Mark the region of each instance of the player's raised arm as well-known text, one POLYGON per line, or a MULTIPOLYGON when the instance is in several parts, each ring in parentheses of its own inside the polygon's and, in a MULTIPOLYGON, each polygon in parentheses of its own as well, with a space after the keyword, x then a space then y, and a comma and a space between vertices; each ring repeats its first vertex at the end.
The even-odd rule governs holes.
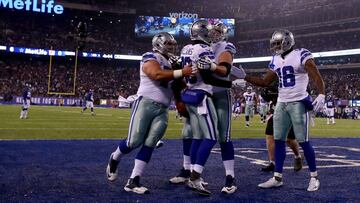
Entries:
POLYGON ((246 75, 244 79, 248 82, 254 85, 262 87, 267 87, 271 85, 277 78, 277 77, 276 73, 270 70, 267 70, 265 75, 262 79, 262 77, 246 75))
POLYGON ((157 61, 151 60, 144 63, 143 68, 144 73, 151 79, 153 80, 162 81, 171 81, 171 80, 183 77, 187 77, 191 75, 192 74, 192 70, 191 66, 186 66, 181 70, 167 70, 161 69, 160 65, 157 61))

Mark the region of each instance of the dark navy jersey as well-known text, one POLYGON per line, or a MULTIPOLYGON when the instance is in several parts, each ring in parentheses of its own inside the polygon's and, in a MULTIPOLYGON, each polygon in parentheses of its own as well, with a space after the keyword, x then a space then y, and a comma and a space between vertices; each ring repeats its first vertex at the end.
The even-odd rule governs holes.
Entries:
POLYGON ((328 100, 326 103, 326 107, 329 108, 334 108, 335 106, 334 101, 332 100, 328 100))
POLYGON ((241 102, 240 101, 236 101, 234 104, 235 108, 237 107, 241 107, 241 102))
POLYGON ((88 92, 86 96, 85 95, 85 100, 88 101, 94 101, 93 96, 93 92, 88 92))
POLYGON ((27 88, 25 88, 23 92, 23 100, 30 99, 31 99, 31 93, 29 89, 27 88))

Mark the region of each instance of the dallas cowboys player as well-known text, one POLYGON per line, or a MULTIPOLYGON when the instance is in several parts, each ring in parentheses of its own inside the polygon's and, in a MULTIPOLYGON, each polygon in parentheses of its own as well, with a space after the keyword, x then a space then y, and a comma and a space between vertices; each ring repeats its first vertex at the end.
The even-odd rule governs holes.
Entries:
POLYGON ((180 70, 172 70, 168 59, 174 55, 176 42, 172 35, 163 32, 154 36, 152 41, 153 51, 143 54, 140 66, 140 85, 137 94, 139 96, 133 104, 127 139, 121 141, 115 151, 111 154, 106 171, 107 177, 109 181, 114 181, 117 177, 118 172, 117 167, 122 157, 132 151, 132 150, 141 146, 140 150, 137 154, 134 167, 131 175, 127 183, 124 188, 125 191, 141 194, 149 193, 148 189, 140 184, 140 177, 143 173, 145 167, 150 160, 153 151, 157 143, 163 136, 167 127, 168 121, 168 107, 173 96, 171 85, 171 81, 178 78, 190 76, 192 73, 192 69, 189 65, 180 70))
POLYGON ((88 108, 90 108, 92 116, 93 115, 95 115, 94 110, 94 103, 93 105, 94 100, 93 95, 93 90, 91 89, 88 90, 90 91, 86 94, 85 98, 86 104, 82 110, 81 113, 82 113, 88 108))
POLYGON ((257 102, 256 93, 252 91, 252 87, 251 86, 247 87, 247 92, 243 93, 243 98, 245 101, 245 115, 246 127, 249 127, 250 123, 250 117, 254 116, 253 115, 254 108, 254 104, 258 103, 257 102))
POLYGON ((26 84, 24 89, 22 97, 23 101, 22 108, 20 116, 20 119, 27 119, 28 117, 28 109, 30 108, 31 102, 31 86, 30 84, 26 84))
POLYGON ((303 150, 310 172, 310 182, 307 191, 315 191, 319 189, 320 185, 317 172, 315 154, 312 146, 309 141, 309 111, 313 109, 316 113, 323 108, 325 97, 325 87, 324 82, 316 66, 311 52, 304 48, 298 49, 294 49, 295 41, 293 35, 289 30, 281 29, 274 32, 270 40, 270 47, 274 54, 266 74, 263 78, 258 77, 246 76, 245 80, 253 84, 264 87, 270 85, 278 76, 279 84, 279 91, 278 102, 275 108, 274 115, 275 162, 275 169, 274 176, 267 181, 258 185, 261 188, 268 188, 279 187, 283 185, 282 176, 283 166, 286 155, 285 141, 288 132, 291 126, 294 128, 295 136, 303 150), (315 84, 319 94, 312 104, 311 99, 306 89, 309 82, 309 77, 315 84))
POLYGON ((335 125, 335 120, 334 116, 335 110, 335 105, 334 101, 330 96, 329 98, 326 102, 326 108, 327 122, 328 126, 330 123, 330 119, 333 125, 334 123, 335 125))
MULTIPOLYGON (((232 66, 233 55, 236 51, 234 46, 230 43, 226 43, 227 35, 227 27, 223 24, 219 23, 212 28, 209 32, 212 43, 212 50, 215 51, 215 63, 208 57, 202 57, 197 61, 197 66, 203 75, 207 72, 212 74, 213 78, 211 81, 207 75, 203 78, 205 83, 213 86, 214 93, 212 97, 218 118, 219 142, 221 147, 223 162, 225 169, 226 177, 225 186, 221 189, 222 193, 229 194, 235 192, 237 188, 235 184, 234 171, 234 155, 232 143, 230 139, 231 121, 231 104, 229 88, 232 86, 241 87, 245 84, 238 81, 231 82, 229 79, 229 75, 233 67, 232 66)), ((172 183, 181 183, 185 181, 190 172, 185 163, 189 163, 189 157, 186 152, 192 142, 192 136, 187 136, 191 132, 187 126, 188 120, 185 123, 183 130, 184 163, 184 167, 181 171, 179 175, 169 180, 172 183)), ((202 181, 203 186, 207 184, 202 181)), ((193 142, 196 143, 197 139, 193 142)))

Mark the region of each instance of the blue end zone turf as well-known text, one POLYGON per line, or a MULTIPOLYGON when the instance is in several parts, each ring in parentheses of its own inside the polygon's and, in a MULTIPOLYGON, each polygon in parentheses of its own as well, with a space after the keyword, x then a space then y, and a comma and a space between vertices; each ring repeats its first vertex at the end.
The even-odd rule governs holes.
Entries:
POLYGON ((119 167, 119 179, 113 183, 108 182, 105 176, 105 170, 110 153, 116 148, 118 140, 64 141, 0 141, 0 202, 38 202, 42 201, 51 202, 108 202, 112 201, 119 202, 217 202, 221 201, 234 202, 360 202, 360 139, 348 139, 312 139, 318 161, 318 169, 321 182, 320 190, 312 193, 306 191, 309 179, 309 173, 307 167, 296 173, 292 170, 293 155, 287 150, 284 173, 284 184, 282 188, 265 190, 257 188, 257 185, 271 177, 271 173, 265 173, 260 171, 261 166, 266 163, 265 139, 248 139, 234 140, 235 154, 235 174, 237 179, 238 191, 232 195, 222 195, 220 192, 225 180, 219 145, 216 145, 206 164, 203 177, 209 184, 209 188, 214 194, 210 197, 202 197, 188 190, 183 185, 172 185, 168 183, 169 178, 177 174, 182 165, 182 140, 166 140, 163 147, 155 150, 142 179, 143 185, 149 188, 151 193, 147 195, 138 195, 125 192, 123 188, 131 172, 136 154, 138 150, 135 150, 121 160, 119 167))

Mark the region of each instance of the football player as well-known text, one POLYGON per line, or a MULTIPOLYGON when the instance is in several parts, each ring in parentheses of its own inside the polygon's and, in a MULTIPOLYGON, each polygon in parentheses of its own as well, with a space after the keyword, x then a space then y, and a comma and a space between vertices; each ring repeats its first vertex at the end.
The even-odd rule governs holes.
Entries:
POLYGON ((259 99, 259 112, 261 119, 261 123, 266 123, 266 116, 268 112, 268 104, 260 94, 259 99))
POLYGON ((154 149, 157 143, 163 136, 167 127, 168 121, 168 109, 173 95, 171 87, 172 80, 183 77, 189 76, 193 73, 191 66, 186 66, 181 70, 172 70, 171 65, 169 62, 170 57, 174 56, 176 45, 176 41, 170 33, 163 32, 154 36, 152 40, 153 52, 148 52, 142 55, 142 59, 140 65, 140 85, 137 93, 138 97, 133 104, 128 133, 128 137, 120 142, 115 151, 111 155, 106 170, 107 177, 110 182, 116 180, 118 172, 117 167, 122 157, 136 148, 142 146, 135 159, 135 164, 131 175, 124 188, 125 191, 140 194, 150 193, 148 189, 140 184, 140 179, 147 164, 149 162, 154 149))
MULTIPOLYGON (((267 120, 266 128, 265 132, 266 138, 266 143, 268 152, 269 164, 261 169, 262 171, 267 172, 273 172, 275 168, 275 153, 274 144, 275 146, 274 136, 273 119, 274 107, 276 106, 278 95, 278 82, 274 85, 264 89, 261 93, 261 95, 265 102, 269 102, 270 110, 269 112, 270 114, 267 120)), ((299 145, 295 138, 293 127, 291 127, 288 133, 286 140, 287 146, 291 148, 294 154, 294 171, 297 172, 301 170, 302 168, 302 160, 301 155, 299 151, 299 145)))
POLYGON ((234 120, 240 116, 241 112, 241 101, 240 99, 236 99, 236 100, 233 105, 233 114, 234 120))
POLYGON ((30 84, 26 84, 24 89, 23 92, 22 98, 23 100, 22 108, 20 116, 20 119, 27 119, 28 117, 28 109, 30 108, 31 102, 31 86, 30 84))
POLYGON ((324 82, 316 66, 311 52, 304 48, 298 49, 294 49, 295 41, 293 35, 290 31, 283 29, 279 29, 274 32, 270 40, 270 49, 274 54, 268 68, 266 74, 263 78, 246 75, 245 80, 255 85, 266 87, 278 78, 279 84, 279 90, 278 101, 274 111, 274 128, 275 150, 275 167, 274 176, 267 181, 258 185, 261 188, 268 188, 279 187, 283 185, 282 176, 284 162, 286 155, 286 148, 285 141, 291 126, 294 128, 295 136, 303 150, 305 158, 309 167, 310 173, 310 181, 307 190, 312 191, 318 190, 320 186, 316 165, 315 153, 309 139, 309 111, 313 111, 317 112, 322 109, 325 101, 325 87, 324 82), (309 82, 309 77, 315 84, 319 94, 312 103, 311 98, 306 90, 309 82))
MULTIPOLYGON (((220 23, 212 27, 213 28, 209 31, 211 38, 212 44, 211 48, 215 55, 215 61, 211 60, 209 56, 201 56, 196 65, 202 75, 204 80, 204 83, 208 85, 212 85, 213 91, 212 100, 214 104, 218 118, 218 127, 219 135, 218 140, 220 144, 222 153, 222 157, 226 175, 225 186, 221 189, 222 193, 230 194, 235 192, 237 188, 235 183, 234 166, 234 152, 232 143, 230 139, 231 121, 231 107, 230 87, 233 85, 239 87, 244 86, 238 81, 231 82, 229 76, 232 69, 232 64, 233 56, 236 51, 234 46, 230 43, 226 42, 227 36, 227 27, 220 23), (214 78, 210 80, 209 72, 214 78)), ((183 144, 184 148, 184 163, 187 163, 185 150, 189 148, 187 143, 191 140, 187 135, 192 132, 186 127, 188 120, 187 120, 183 129, 183 134, 184 140, 183 144)), ((186 175, 190 173, 186 169, 186 164, 185 164, 179 175, 169 180, 172 183, 180 183, 186 181, 186 175)), ((195 139, 194 144, 200 140, 195 139)), ((206 183, 202 181, 202 185, 206 185, 206 183)), ((203 26, 207 23, 203 22, 203 26)), ((186 56, 182 58, 186 59, 186 56)))
POLYGON ((93 90, 91 89, 88 90, 90 91, 86 94, 85 98, 86 104, 82 110, 81 113, 82 113, 88 108, 90 108, 91 112, 91 114, 94 116, 95 115, 94 110, 94 106, 93 101, 94 103, 93 90))
POLYGON ((243 92, 243 101, 245 101, 245 115, 246 127, 249 127, 250 123, 250 117, 253 117, 254 105, 255 104, 257 104, 257 101, 256 94, 253 90, 251 86, 249 86, 248 85, 247 90, 244 94, 243 92))
POLYGON ((331 97, 329 97, 329 98, 326 102, 326 107, 327 123, 329 126, 331 120, 332 125, 333 124, 335 124, 335 120, 334 116, 335 110, 335 104, 331 97))

